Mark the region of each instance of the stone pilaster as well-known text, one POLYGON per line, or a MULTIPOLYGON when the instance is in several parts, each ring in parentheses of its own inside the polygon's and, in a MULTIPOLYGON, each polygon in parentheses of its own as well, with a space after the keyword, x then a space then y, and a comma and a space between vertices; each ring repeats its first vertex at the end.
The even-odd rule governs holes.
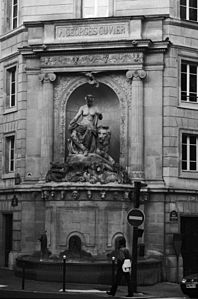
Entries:
POLYGON ((126 75, 127 79, 131 81, 131 101, 129 105, 129 141, 128 162, 128 170, 129 174, 132 179, 144 179, 144 96, 143 81, 146 77, 146 72, 142 69, 137 70, 131 70, 127 71, 126 75))
POLYGON ((42 117, 41 122, 41 163, 40 167, 41 179, 44 179, 47 172, 49 170, 50 164, 53 158, 53 86, 52 82, 56 80, 56 75, 53 73, 44 73, 39 75, 39 79, 43 84, 43 89, 41 103, 41 113, 42 117))

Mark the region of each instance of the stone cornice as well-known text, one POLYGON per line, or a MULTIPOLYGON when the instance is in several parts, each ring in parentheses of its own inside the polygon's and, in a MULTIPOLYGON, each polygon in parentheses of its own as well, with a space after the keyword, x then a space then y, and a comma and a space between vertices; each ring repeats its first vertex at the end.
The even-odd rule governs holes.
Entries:
POLYGON ((67 44, 63 43, 59 44, 52 44, 44 45, 46 44, 35 45, 23 47, 18 48, 20 54, 30 57, 34 57, 38 55, 41 56, 60 55, 64 54, 71 55, 82 55, 85 53, 113 53, 117 52, 121 53, 130 52, 166 52, 171 44, 169 40, 154 42, 150 40, 132 40, 128 41, 124 41, 94 42, 86 43, 86 48, 84 43, 77 43, 67 44))
POLYGON ((82 23, 87 24, 85 23, 89 24, 91 22, 99 22, 97 23, 104 22, 114 22, 126 20, 148 20, 150 21, 163 20, 170 17, 169 16, 168 14, 164 14, 158 15, 160 14, 156 15, 150 15, 144 16, 146 15, 126 16, 119 16, 111 17, 89 18, 69 19, 61 19, 57 20, 51 19, 52 20, 34 21, 26 21, 23 23, 26 28, 30 27, 41 26, 51 24, 72 24, 70 23, 77 24, 82 23))

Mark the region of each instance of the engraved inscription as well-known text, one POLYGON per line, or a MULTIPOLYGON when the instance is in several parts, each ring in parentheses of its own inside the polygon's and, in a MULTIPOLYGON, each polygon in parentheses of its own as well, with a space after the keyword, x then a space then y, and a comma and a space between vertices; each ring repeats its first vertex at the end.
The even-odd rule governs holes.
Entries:
POLYGON ((90 38, 107 37, 126 37, 128 34, 128 24, 126 23, 110 24, 102 23, 104 24, 81 25, 63 26, 57 26, 56 29, 56 39, 64 39, 90 37, 90 38))
POLYGON ((117 54, 97 54, 93 55, 69 56, 64 55, 60 56, 42 57, 41 58, 41 62, 42 66, 65 66, 86 65, 104 65, 125 64, 132 64, 143 63, 143 53, 129 53, 121 54, 115 53, 117 54))

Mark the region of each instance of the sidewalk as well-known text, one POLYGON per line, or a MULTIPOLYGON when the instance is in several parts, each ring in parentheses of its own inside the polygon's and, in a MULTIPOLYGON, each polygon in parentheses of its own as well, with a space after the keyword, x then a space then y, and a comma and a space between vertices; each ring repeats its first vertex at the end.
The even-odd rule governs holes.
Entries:
MULTIPOLYGON (((0 298, 63 298, 63 296, 69 298, 69 297, 76 298, 113 298, 106 294, 106 290, 109 290, 110 286, 108 285, 82 284, 74 284, 66 282, 65 287, 65 293, 61 291, 63 286, 61 280, 59 284, 59 282, 47 282, 31 280, 25 280, 24 286, 24 290, 22 290, 22 278, 15 276, 13 271, 8 269, 0 268, 0 298)), ((149 286, 137 286, 137 293, 134 294, 133 298, 144 299, 144 298, 175 297, 186 298, 180 289, 180 286, 175 283, 164 282, 149 286)), ((127 295, 127 286, 119 286, 118 290, 114 298, 121 298, 127 295)))

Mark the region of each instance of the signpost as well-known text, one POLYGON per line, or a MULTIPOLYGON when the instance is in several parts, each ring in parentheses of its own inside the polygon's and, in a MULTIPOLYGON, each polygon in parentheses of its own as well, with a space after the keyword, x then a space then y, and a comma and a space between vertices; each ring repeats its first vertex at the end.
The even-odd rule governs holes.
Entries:
POLYGON ((127 219, 130 225, 137 227, 141 225, 144 222, 145 216, 142 210, 136 208, 131 210, 130 210, 127 216, 127 219))
POLYGON ((139 226, 144 222, 145 216, 143 212, 139 209, 135 208, 135 209, 130 210, 127 216, 128 223, 133 226, 133 235, 132 254, 132 280, 133 292, 137 292, 137 252, 138 234, 138 226, 139 226))

